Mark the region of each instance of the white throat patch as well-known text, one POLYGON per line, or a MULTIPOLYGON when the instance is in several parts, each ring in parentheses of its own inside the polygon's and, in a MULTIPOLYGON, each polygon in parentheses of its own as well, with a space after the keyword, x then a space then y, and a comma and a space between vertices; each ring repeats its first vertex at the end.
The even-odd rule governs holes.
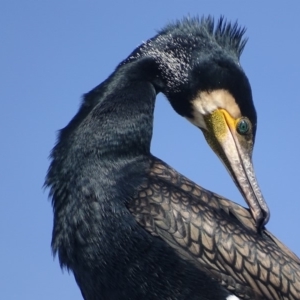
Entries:
POLYGON ((203 117, 210 114, 217 109, 223 109, 227 111, 232 117, 236 119, 241 117, 241 112, 233 96, 227 91, 223 89, 216 90, 209 92, 200 92, 192 102, 193 108, 193 113, 192 111, 193 117, 191 118, 186 118, 196 126, 207 130, 205 122, 203 117))

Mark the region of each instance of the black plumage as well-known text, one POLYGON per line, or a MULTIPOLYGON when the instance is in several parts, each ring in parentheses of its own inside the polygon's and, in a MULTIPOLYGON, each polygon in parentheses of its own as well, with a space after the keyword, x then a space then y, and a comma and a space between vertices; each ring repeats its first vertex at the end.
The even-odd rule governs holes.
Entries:
MULTIPOLYGON (((242 299, 300 299, 300 260, 266 230, 263 225, 268 221, 268 210, 262 201, 261 209, 251 211, 197 186, 150 153, 155 99, 158 92, 164 93, 177 113, 196 123, 194 99, 209 97, 213 91, 226 91, 226 97, 238 107, 241 115, 250 125, 251 130, 238 138, 241 144, 251 155, 256 129, 256 114, 252 99, 250 84, 239 63, 239 59, 246 42, 243 38, 244 30, 221 19, 215 27, 212 18, 201 19, 188 19, 168 25, 153 38, 144 43, 119 65, 110 77, 86 95, 78 112, 68 125, 60 132, 57 143, 51 154, 51 163, 46 180, 46 186, 50 187, 54 214, 52 246, 54 254, 58 253, 61 266, 71 269, 85 299, 225 299, 234 293, 242 299)), ((236 179, 224 151, 207 132, 212 121, 204 113, 200 123, 206 122, 205 128, 201 128, 212 147, 224 161, 232 176, 236 179)))

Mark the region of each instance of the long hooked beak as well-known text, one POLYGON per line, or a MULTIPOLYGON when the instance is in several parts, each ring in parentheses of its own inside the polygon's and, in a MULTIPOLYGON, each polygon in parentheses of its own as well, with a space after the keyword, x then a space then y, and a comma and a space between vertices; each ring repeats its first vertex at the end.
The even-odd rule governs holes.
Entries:
MULTIPOLYGON (((237 125, 240 119, 235 119, 230 116, 226 110, 222 109, 218 109, 208 115, 204 116, 204 120, 206 124, 207 129, 202 129, 205 137, 210 146, 223 162, 240 191, 248 205, 252 215, 256 223, 257 228, 260 228, 266 224, 270 217, 270 212, 258 185, 255 175, 252 162, 252 155, 253 143, 252 138, 247 137, 247 132, 244 134, 237 132, 237 125)), ((250 135, 252 136, 251 124, 249 120, 245 119, 249 124, 250 135)))

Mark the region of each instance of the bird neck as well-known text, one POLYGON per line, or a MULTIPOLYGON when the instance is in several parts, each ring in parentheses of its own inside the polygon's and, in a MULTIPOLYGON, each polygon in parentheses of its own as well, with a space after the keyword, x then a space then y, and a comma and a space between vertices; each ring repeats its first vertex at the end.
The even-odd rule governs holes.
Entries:
MULTIPOLYGON (((93 127, 97 125, 98 131, 97 137, 101 143, 97 145, 104 151, 117 151, 120 156, 122 151, 129 152, 133 154, 146 153, 150 153, 150 144, 152 136, 153 120, 153 116, 156 93, 154 86, 148 81, 139 79, 133 80, 128 78, 126 72, 120 76, 117 71, 114 79, 108 87, 106 95, 102 101, 91 113, 93 127)), ((131 71, 129 67, 128 71, 131 71)))
POLYGON ((66 128, 62 130, 60 140, 71 145, 70 154, 76 154, 76 161, 79 158, 86 159, 89 155, 94 159, 106 157, 110 157, 118 159, 127 156, 133 156, 150 153, 150 144, 152 136, 154 104, 156 95, 156 90, 149 80, 143 76, 143 72, 134 63, 120 67, 104 82, 85 95, 83 103, 78 113, 66 128))
MULTIPOLYGON (((75 205, 73 199, 64 196, 84 191, 101 195, 101 201, 112 203, 107 200, 117 196, 113 192, 131 195, 134 187, 139 185, 147 166, 153 127, 153 116, 156 91, 153 85, 138 74, 137 69, 125 66, 118 69, 105 81, 84 96, 84 100, 78 112, 68 125, 60 131, 59 140, 52 152, 52 162, 49 169, 45 185, 51 187, 50 194, 54 195, 53 202, 55 213, 65 210, 71 205, 75 205), (124 189, 116 191, 112 186, 118 186, 122 181, 124 189)), ((55 250, 59 241, 53 241, 55 250)))

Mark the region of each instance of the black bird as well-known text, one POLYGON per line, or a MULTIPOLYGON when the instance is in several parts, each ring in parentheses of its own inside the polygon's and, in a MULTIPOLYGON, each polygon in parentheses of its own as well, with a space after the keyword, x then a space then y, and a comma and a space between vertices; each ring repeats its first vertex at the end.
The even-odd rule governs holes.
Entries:
POLYGON ((45 185, 50 188, 54 212, 52 247, 54 254, 58 253, 61 266, 72 270, 85 300, 109 299, 238 299, 300 299, 300 260, 263 227, 269 219, 269 211, 260 191, 254 175, 251 159, 257 121, 249 82, 239 62, 240 56, 246 43, 243 29, 222 19, 215 25, 213 19, 209 17, 201 19, 187 19, 168 25, 155 36, 133 51, 104 82, 85 95, 79 111, 67 126, 60 132, 57 143, 52 152, 52 159, 45 185), (211 147, 221 159, 249 205, 250 210, 244 208, 196 185, 150 153, 155 99, 159 92, 164 93, 176 112, 201 129, 211 147))

